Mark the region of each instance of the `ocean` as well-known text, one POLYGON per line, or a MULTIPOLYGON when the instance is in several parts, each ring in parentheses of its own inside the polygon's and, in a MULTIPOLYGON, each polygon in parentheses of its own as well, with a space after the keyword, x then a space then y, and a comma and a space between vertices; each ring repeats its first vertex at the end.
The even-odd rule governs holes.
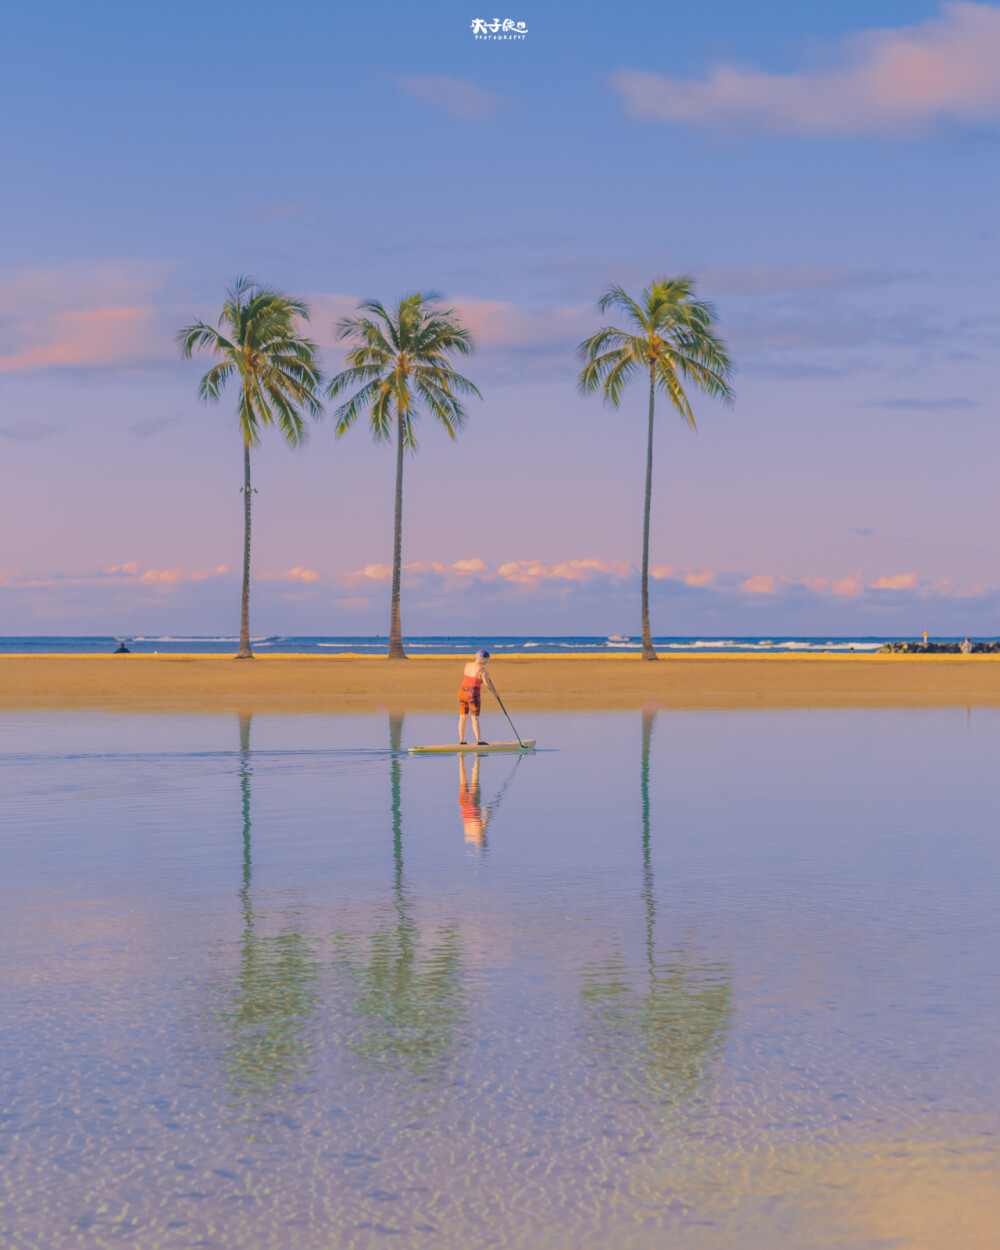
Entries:
MULTIPOLYGON (((0 636, 0 654, 107 654, 123 643, 136 654, 230 654, 239 642, 236 636, 157 635, 121 636, 0 636)), ((494 654, 525 652, 568 654, 575 652, 629 653, 641 650, 639 638, 529 634, 517 636, 417 636, 404 638, 405 649, 417 655, 472 653, 483 647, 494 654)), ((665 653, 725 652, 738 653, 769 653, 876 652, 890 636, 822 637, 742 637, 666 636, 653 638, 655 649, 665 653)), ((388 646, 386 636, 292 636, 272 635, 253 638, 253 648, 263 654, 272 653, 330 655, 345 654, 380 655, 388 646)), ((933 637, 933 642, 961 642, 960 638, 933 637)))

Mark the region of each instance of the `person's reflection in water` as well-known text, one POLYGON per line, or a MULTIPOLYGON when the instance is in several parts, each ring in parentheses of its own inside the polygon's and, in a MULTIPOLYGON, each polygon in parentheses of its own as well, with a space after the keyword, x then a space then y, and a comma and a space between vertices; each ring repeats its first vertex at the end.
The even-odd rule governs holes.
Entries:
POLYGON ((481 803, 480 774, 481 757, 476 754, 472 768, 471 782, 468 775, 465 755, 460 753, 459 757, 460 785, 458 802, 463 821, 465 841, 480 848, 486 845, 486 829, 491 813, 488 807, 485 814, 481 803))
POLYGON ((307 1027, 319 1003, 312 986, 319 973, 311 942, 295 930, 265 937, 258 932, 259 919, 251 900, 252 870, 251 757, 250 744, 251 714, 239 714, 240 757, 239 769, 242 824, 242 880, 239 892, 243 923, 237 972, 230 1007, 220 1015, 233 1036, 224 1053, 231 1093, 250 1107, 272 1102, 275 1094, 294 1086, 307 1068, 312 1046, 307 1027))
POLYGON ((480 772, 481 757, 476 753, 473 764, 471 779, 468 774, 465 754, 459 754, 459 776, 460 784, 458 801, 463 823, 465 841, 481 850, 486 848, 486 829, 497 810, 518 768, 525 758, 525 753, 518 753, 514 764, 493 800, 484 806, 481 801, 480 772))
POLYGON ((640 975, 617 953, 599 966, 584 969, 583 1001, 594 1010, 595 1045, 606 1060, 638 1082, 655 1105, 679 1111, 697 1097, 712 1061, 718 1056, 732 1017, 730 970, 722 963, 688 957, 670 962, 658 962, 655 949, 656 899, 651 851, 650 758, 654 722, 659 707, 647 705, 642 710, 642 739, 640 771, 645 968, 640 975))
POLYGON ((401 746, 404 715, 390 713, 390 806, 393 856, 392 919, 367 938, 367 954, 362 953, 362 943, 347 934, 334 934, 334 972, 351 993, 355 1027, 348 1026, 347 1043, 357 1056, 403 1084, 439 1077, 455 1049, 457 1028, 466 1013, 462 981, 462 944, 457 928, 444 925, 426 939, 414 917, 404 875, 403 847, 401 746))

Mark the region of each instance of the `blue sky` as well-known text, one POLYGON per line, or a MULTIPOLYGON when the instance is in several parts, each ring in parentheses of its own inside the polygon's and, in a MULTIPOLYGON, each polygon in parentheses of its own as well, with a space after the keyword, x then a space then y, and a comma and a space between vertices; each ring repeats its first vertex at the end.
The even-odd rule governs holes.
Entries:
MULTIPOLYGON (((575 393, 573 346, 600 324, 594 301, 610 281, 637 288, 656 274, 691 273, 714 303, 738 369, 733 409, 696 400, 697 436, 664 409, 658 421, 652 552, 656 633, 1000 631, 1000 597, 993 515, 998 444, 995 416, 1000 6, 984 4, 823 3, 643 5, 621 14, 594 5, 530 4, 489 12, 464 5, 348 7, 323 4, 41 4, 5 13, 4 195, 0 200, 0 443, 6 522, 0 529, 0 632, 219 631, 233 628, 240 552, 239 446, 231 401, 209 410, 195 396, 202 363, 177 360, 172 330, 196 316, 214 316, 227 283, 242 271, 308 299, 329 370, 338 367, 331 324, 360 298, 437 288, 468 317, 481 343, 467 370, 485 395, 456 444, 427 427, 406 476, 404 630, 634 631, 641 514, 644 398, 637 392, 615 413, 575 393), (472 17, 524 20, 524 41, 475 41, 472 17)), ((358 427, 338 443, 328 422, 295 454, 271 437, 255 457, 255 633, 386 631, 393 459, 358 427)))

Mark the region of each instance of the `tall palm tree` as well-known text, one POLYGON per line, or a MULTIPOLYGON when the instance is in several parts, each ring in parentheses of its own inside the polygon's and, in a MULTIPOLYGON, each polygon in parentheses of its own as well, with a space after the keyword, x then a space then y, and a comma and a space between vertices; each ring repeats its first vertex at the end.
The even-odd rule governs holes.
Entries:
POLYGON ((453 439, 467 418, 459 396, 480 394, 474 385, 450 366, 449 354, 468 355, 473 348, 472 337, 453 310, 440 307, 440 296, 431 292, 407 295, 390 311, 377 301, 363 301, 356 316, 341 320, 336 327, 338 339, 351 341, 344 370, 331 379, 327 389, 331 398, 357 387, 355 393, 336 410, 338 437, 344 434, 361 414, 366 411, 375 442, 389 441, 395 429, 396 445, 395 511, 389 658, 404 659, 400 613, 403 451, 418 449, 413 422, 419 406, 425 407, 453 439))
POLYGON ((237 659, 253 659, 250 642, 249 607, 251 529, 251 496, 250 449, 260 443, 260 428, 276 424, 290 447, 302 443, 307 436, 302 417, 303 409, 315 417, 322 411, 318 391, 322 381, 317 362, 317 347, 299 331, 297 320, 309 320, 305 303, 262 286, 246 277, 239 277, 229 290, 216 327, 199 320, 177 332, 175 338, 185 358, 190 358, 195 349, 207 349, 221 359, 202 377, 198 393, 207 401, 217 401, 227 380, 236 373, 240 387, 237 409, 244 450, 244 542, 240 637, 237 659))
POLYGON ((714 332, 715 313, 711 304, 694 298, 691 278, 656 279, 634 300, 619 286, 612 286, 598 301, 602 314, 612 308, 624 313, 628 330, 606 326, 579 346, 577 355, 586 362, 578 381, 583 394, 601 390, 604 400, 617 409, 626 383, 643 372, 649 375, 649 400, 641 583, 642 605, 642 659, 658 659, 652 645, 649 618, 648 577, 654 407, 656 391, 663 392, 692 430, 696 422, 680 380, 690 380, 706 393, 730 403, 733 393, 728 383, 733 368, 725 348, 714 332))

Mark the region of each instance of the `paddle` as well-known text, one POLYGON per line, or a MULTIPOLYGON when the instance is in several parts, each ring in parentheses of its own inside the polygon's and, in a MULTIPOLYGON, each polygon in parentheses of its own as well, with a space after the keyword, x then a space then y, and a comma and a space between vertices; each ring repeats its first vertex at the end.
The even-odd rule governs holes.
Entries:
POLYGON ((498 791, 496 796, 491 803, 487 805, 486 810, 490 813, 490 819, 498 808, 503 797, 521 763, 525 757, 523 752, 518 755, 518 757, 510 772, 498 791))
POLYGON ((526 750, 525 746, 518 733, 504 705, 491 680, 488 683, 491 691, 496 698, 505 716, 513 731, 522 750, 526 750))

